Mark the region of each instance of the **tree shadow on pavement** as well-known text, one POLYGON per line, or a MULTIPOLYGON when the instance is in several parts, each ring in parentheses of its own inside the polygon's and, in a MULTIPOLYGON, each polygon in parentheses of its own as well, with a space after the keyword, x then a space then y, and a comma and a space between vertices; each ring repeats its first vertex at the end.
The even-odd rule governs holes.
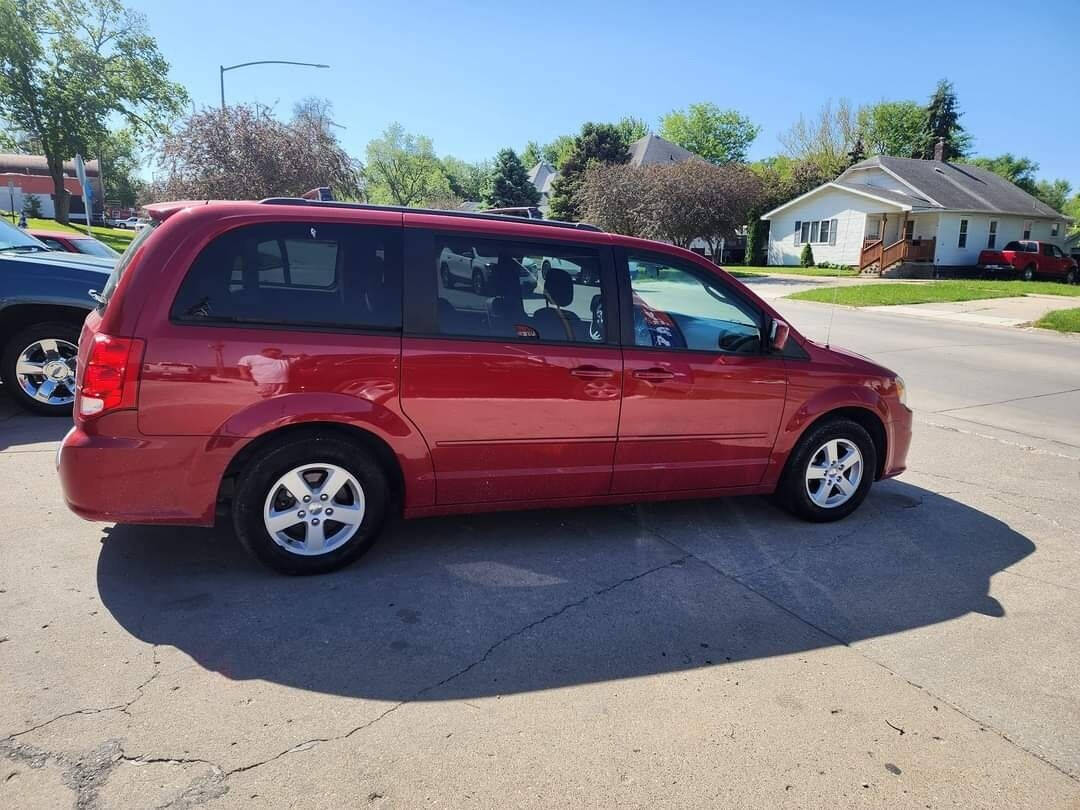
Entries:
POLYGON ((949 498, 894 480, 879 484, 858 513, 836 524, 805 524, 782 514, 758 497, 606 508, 482 515, 398 523, 358 565, 324 577, 288 578, 270 573, 249 560, 226 531, 118 526, 107 530, 97 569, 101 601, 125 629, 144 642, 175 646, 204 667, 234 679, 259 679, 321 693, 390 700, 457 698, 521 692, 640 676, 797 652, 909 630, 977 612, 1001 617, 1005 610, 988 593, 990 577, 1033 552, 1034 544, 991 516, 949 498))

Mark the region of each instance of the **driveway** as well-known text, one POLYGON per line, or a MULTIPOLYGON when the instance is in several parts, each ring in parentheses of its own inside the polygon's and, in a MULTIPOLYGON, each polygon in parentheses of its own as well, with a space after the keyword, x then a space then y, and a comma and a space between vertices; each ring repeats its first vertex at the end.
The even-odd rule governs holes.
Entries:
POLYGON ((0 504, 12 519, 0 533, 0 663, 6 700, 0 703, 0 807, 369 807, 733 806, 1076 807, 1080 800, 1080 525, 1074 494, 1080 481, 1080 343, 1051 335, 936 322, 780 301, 784 314, 814 337, 831 327, 833 340, 877 358, 906 376, 917 414, 909 472, 877 487, 859 513, 836 525, 801 524, 756 498, 462 517, 401 523, 359 564, 329 577, 282 579, 252 564, 223 531, 89 525, 67 513, 57 491, 52 457, 65 425, 0 409, 0 504))

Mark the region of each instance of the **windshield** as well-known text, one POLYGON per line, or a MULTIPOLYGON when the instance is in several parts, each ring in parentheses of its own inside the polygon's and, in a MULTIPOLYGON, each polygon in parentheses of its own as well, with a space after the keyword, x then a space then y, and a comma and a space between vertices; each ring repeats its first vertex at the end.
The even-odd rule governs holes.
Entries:
POLYGON ((95 239, 86 239, 72 240, 79 253, 93 256, 111 259, 119 258, 121 254, 105 244, 95 239))
POLYGON ((49 250, 43 243, 6 221, 0 219, 0 251, 44 251, 49 250))
POLYGON ((101 304, 106 305, 138 249, 154 231, 158 223, 152 220, 146 227, 139 231, 124 252, 109 277, 104 288, 101 292, 101 304))

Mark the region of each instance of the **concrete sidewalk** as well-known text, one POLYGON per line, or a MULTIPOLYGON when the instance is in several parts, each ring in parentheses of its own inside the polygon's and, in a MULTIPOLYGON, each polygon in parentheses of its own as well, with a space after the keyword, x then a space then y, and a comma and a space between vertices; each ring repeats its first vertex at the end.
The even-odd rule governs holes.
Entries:
POLYGON ((942 303, 931 303, 911 305, 896 305, 860 308, 865 311, 878 312, 984 325, 1008 326, 1012 327, 1035 322, 1050 311, 1080 306, 1080 299, 1063 296, 1043 295, 1028 295, 1026 296, 942 303))

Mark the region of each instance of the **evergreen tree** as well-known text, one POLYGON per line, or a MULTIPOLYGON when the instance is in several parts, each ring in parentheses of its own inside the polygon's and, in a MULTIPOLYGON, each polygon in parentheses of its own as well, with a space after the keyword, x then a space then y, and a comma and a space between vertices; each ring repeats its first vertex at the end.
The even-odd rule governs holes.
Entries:
POLYGON ((540 194, 529 178, 525 167, 517 155, 512 149, 507 148, 500 151, 497 156, 491 178, 491 185, 485 200, 489 207, 497 208, 529 206, 536 206, 540 200, 540 194))
POLYGON ((812 249, 810 243, 805 243, 801 252, 800 259, 800 265, 803 267, 811 267, 815 266, 815 261, 812 249))
POLYGON ((951 82, 943 78, 938 83, 937 87, 926 108, 925 140, 921 157, 928 160, 934 158, 936 144, 939 138, 944 138, 944 160, 962 159, 969 154, 971 146, 971 137, 959 122, 961 116, 955 91, 951 82))
POLYGON ((591 163, 614 164, 625 164, 630 158, 621 133, 615 125, 590 123, 584 125, 581 132, 574 140, 573 147, 563 162, 553 183, 550 204, 550 214, 553 219, 578 222, 581 217, 580 191, 585 172, 591 163))

